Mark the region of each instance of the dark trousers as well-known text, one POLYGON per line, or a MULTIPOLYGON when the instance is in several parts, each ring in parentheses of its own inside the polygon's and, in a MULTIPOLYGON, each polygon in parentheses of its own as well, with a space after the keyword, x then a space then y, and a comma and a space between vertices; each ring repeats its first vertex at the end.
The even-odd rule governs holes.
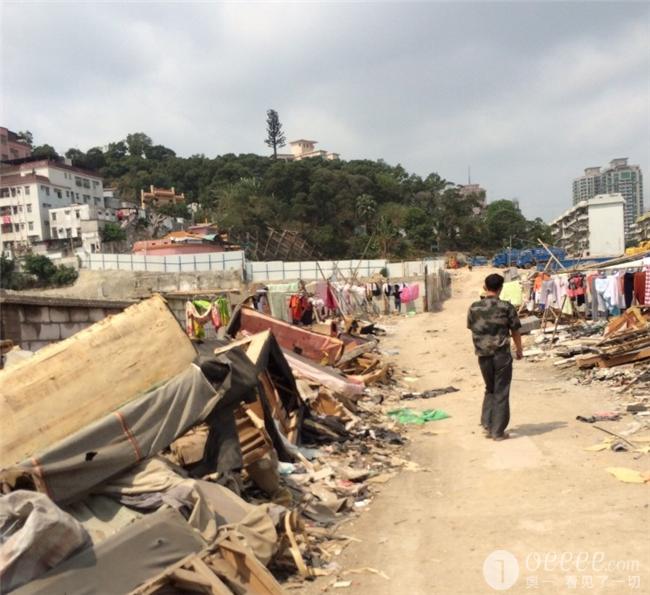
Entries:
POLYGON ((510 420, 509 396, 512 377, 512 357, 509 349, 505 349, 490 356, 482 356, 478 358, 480 368, 485 384, 485 394, 482 407, 481 424, 493 437, 502 435, 510 420))

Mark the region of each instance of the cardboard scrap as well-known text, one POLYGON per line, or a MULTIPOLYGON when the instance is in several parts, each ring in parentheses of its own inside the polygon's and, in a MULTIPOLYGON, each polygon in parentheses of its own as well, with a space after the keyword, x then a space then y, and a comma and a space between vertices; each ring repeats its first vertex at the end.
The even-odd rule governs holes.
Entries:
POLYGON ((617 479, 622 482, 629 483, 634 483, 641 484, 650 482, 650 471, 643 473, 632 469, 621 467, 609 467, 605 469, 617 479))

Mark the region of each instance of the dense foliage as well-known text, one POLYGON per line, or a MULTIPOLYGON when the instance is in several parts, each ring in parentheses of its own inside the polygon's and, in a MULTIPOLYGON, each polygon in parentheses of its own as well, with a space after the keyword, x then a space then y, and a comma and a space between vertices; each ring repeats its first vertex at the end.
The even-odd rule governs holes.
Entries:
POLYGON ((101 230, 101 237, 103 242, 118 242, 126 240, 127 235, 124 229, 121 228, 118 224, 108 222, 101 230))
POLYGON ((37 287, 56 287, 73 284, 78 276, 78 271, 73 267, 62 265, 55 265, 47 256, 30 254, 23 259, 23 272, 18 271, 15 261, 0 255, 0 288, 18 290, 37 287))
MULTIPOLYGON (((77 166, 97 171, 104 177, 106 186, 116 186, 123 198, 136 202, 141 189, 149 186, 174 187, 185 194, 188 203, 199 203, 198 220, 209 219, 234 232, 261 232, 268 226, 302 232, 323 257, 357 257, 365 251, 366 256, 413 257, 453 250, 488 253, 502 248, 511 242, 513 246, 536 242, 537 237, 548 238, 548 228, 541 220, 527 221, 516 204, 507 200, 496 201, 480 212, 480 196, 461 196, 458 187, 433 173, 424 178, 408 172, 400 165, 392 166, 381 160, 323 160, 315 158, 289 162, 252 154, 227 154, 212 158, 200 154, 181 159, 169 148, 155 144, 145 133, 135 133, 104 148, 94 147, 85 152, 72 148, 65 153, 77 166)), ((51 147, 44 145, 34 151, 49 152, 51 147)))
POLYGON ((73 284, 78 276, 78 272, 75 268, 64 265, 55 265, 47 256, 30 254, 25 257, 24 262, 24 271, 35 276, 40 286, 61 286, 73 284))

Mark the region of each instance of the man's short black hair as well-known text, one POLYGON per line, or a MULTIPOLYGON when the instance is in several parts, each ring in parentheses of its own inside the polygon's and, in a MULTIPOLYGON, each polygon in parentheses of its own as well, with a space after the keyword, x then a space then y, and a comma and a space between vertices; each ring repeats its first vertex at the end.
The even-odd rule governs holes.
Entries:
POLYGON ((489 275, 485 278, 484 284, 486 289, 493 292, 499 292, 503 288, 504 282, 504 278, 502 275, 494 273, 489 275))

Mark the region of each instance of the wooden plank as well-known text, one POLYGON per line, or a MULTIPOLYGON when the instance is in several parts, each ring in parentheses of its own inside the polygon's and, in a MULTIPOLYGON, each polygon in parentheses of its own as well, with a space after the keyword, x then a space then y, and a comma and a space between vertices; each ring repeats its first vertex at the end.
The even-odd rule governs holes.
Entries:
MULTIPOLYGON (((206 587, 210 587, 210 582, 200 574, 194 571, 181 568, 172 571, 169 575, 170 581, 186 588, 192 585, 195 589, 197 586, 206 587)), ((204 589, 200 589, 200 592, 204 592, 204 589)), ((226 592, 230 594, 232 592, 228 591, 226 592)))
POLYGON ((597 362, 599 367, 607 368, 643 360, 650 358, 650 347, 637 352, 611 357, 603 357, 597 362))
POLYGON ((575 359, 576 365, 581 369, 585 369, 592 368, 597 365, 600 360, 601 362, 602 356, 598 354, 599 355, 592 355, 576 356, 575 359))
POLYGON ((97 420, 156 385, 185 370, 195 357, 194 347, 160 296, 155 296, 83 330, 69 338, 41 349, 34 356, 0 372, 0 469, 22 462, 34 454, 97 420))
POLYGON ((235 572, 236 579, 244 584, 248 589, 248 593, 259 595, 280 595, 284 592, 282 588, 267 568, 262 565, 248 550, 241 547, 228 540, 223 540, 218 546, 218 551, 224 561, 228 563, 235 572))
POLYGON ((196 557, 191 561, 191 565, 194 567, 195 571, 204 577, 209 583, 211 590, 214 595, 231 595, 232 591, 215 575, 202 559, 196 557))
POLYGON ((216 355, 220 355, 227 352, 236 347, 240 347, 247 346, 253 340, 255 336, 249 336, 231 342, 226 345, 221 347, 215 348, 214 353, 216 355))
POLYGON ((349 362, 363 355, 373 351, 377 346, 378 343, 375 339, 366 343, 356 346, 348 351, 344 351, 342 355, 335 366, 340 367, 349 362))

